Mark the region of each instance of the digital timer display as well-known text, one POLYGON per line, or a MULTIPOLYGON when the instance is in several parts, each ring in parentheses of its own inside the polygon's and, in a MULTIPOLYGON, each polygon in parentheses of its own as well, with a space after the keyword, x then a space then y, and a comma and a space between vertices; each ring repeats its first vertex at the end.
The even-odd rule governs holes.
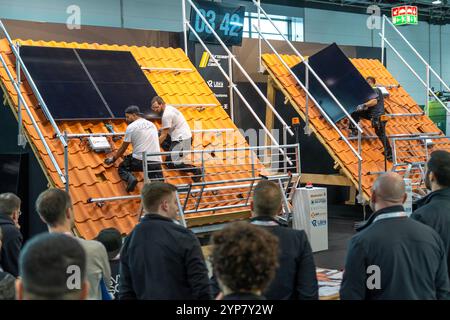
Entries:
MULTIPOLYGON (((214 2, 196 1, 196 5, 199 11, 205 18, 217 34, 226 45, 233 45, 237 46, 241 45, 242 41, 245 7, 243 6, 233 6, 214 2)), ((204 42, 217 44, 219 43, 209 27, 205 23, 198 13, 191 7, 191 12, 190 21, 191 25, 199 36, 204 42)), ((197 39, 191 31, 189 39, 197 42, 197 39)))

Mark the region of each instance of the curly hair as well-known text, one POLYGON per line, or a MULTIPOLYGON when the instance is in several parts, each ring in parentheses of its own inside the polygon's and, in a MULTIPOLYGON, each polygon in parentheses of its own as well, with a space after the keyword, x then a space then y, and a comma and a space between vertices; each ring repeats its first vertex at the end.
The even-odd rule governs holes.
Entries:
POLYGON ((264 291, 273 279, 278 265, 278 239, 269 232, 263 229, 245 222, 236 222, 213 234, 211 241, 213 246, 211 260, 214 272, 223 284, 234 292, 251 292, 255 290, 259 290, 264 291))

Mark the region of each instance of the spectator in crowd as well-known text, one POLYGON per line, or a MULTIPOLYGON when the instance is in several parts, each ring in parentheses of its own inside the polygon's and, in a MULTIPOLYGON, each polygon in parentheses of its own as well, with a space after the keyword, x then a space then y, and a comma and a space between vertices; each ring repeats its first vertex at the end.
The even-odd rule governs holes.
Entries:
POLYGON ((144 214, 140 222, 128 236, 125 241, 121 254, 121 258, 119 293, 119 299, 155 299, 178 300, 207 299, 211 298, 207 268, 204 259, 198 239, 191 231, 176 222, 177 212, 176 187, 170 184, 159 182, 154 182, 143 186, 141 196, 144 214))
POLYGON ((404 211, 403 205, 406 199, 405 186, 402 177, 392 171, 379 176, 373 185, 370 206, 374 212, 363 226, 358 228, 358 233, 350 239, 342 285, 340 291, 341 299, 354 300, 418 299, 422 300, 431 299, 450 299, 449 282, 447 271, 446 254, 443 243, 438 234, 431 228, 408 217, 404 211))
POLYGON ((19 228, 18 220, 21 213, 20 209, 21 201, 19 197, 12 193, 4 193, 0 195, 0 227, 3 232, 3 248, 0 257, 0 264, 3 270, 16 277, 18 276, 18 260, 20 252, 22 246, 23 238, 19 228))
POLYGON ((151 102, 151 109, 161 116, 161 126, 159 140, 160 145, 167 151, 180 151, 180 154, 169 155, 166 160, 167 167, 171 169, 176 169, 192 173, 191 179, 195 182, 200 182, 202 175, 202 170, 194 165, 187 163, 187 158, 190 154, 181 152, 191 150, 192 140, 192 132, 183 114, 179 110, 172 106, 165 103, 165 102, 160 96, 155 96, 151 102), (170 139, 170 143, 166 142, 170 139))
POLYGON ((111 284, 109 290, 110 294, 116 299, 118 299, 118 292, 120 273, 119 275, 120 257, 120 251, 122 247, 122 237, 120 233, 117 229, 113 228, 108 228, 101 231, 96 238, 96 240, 103 244, 106 248, 110 265, 111 271, 111 284))
MULTIPOLYGON (((3 271, 0 265, 0 300, 14 300, 15 298, 15 279, 12 275, 8 273, 3 271)), ((0 253, 2 249, 2 239, 3 235, 2 233, 2 229, 0 227, 0 253)))
MULTIPOLYGON (((159 144, 157 128, 153 123, 141 117, 141 113, 139 107, 135 106, 130 106, 125 111, 126 121, 128 125, 126 129, 124 138, 121 146, 113 156, 109 157, 104 160, 105 164, 112 164, 122 156, 131 144, 133 148, 132 154, 127 155, 119 165, 118 172, 121 179, 127 183, 126 192, 133 192, 139 180, 131 172, 143 172, 143 153, 157 153, 161 152, 159 144)), ((163 180, 162 170, 161 165, 162 159, 160 155, 153 155, 147 157, 148 176, 150 179, 163 180)))
POLYGON ((440 150, 432 153, 427 165, 425 180, 426 188, 432 191, 428 195, 422 198, 415 203, 416 208, 411 217, 433 228, 440 236, 443 241, 447 257, 447 265, 450 279, 450 153, 446 151, 440 150))
MULTIPOLYGON (((62 190, 53 188, 45 191, 40 194, 36 202, 36 210, 42 219, 47 225, 50 233, 62 233, 68 235, 73 236, 72 230, 74 227, 74 214, 71 199, 68 193, 62 190)), ((100 242, 92 240, 86 240, 79 238, 75 238, 79 242, 86 252, 87 260, 86 272, 90 287, 88 299, 95 299, 99 300, 102 298, 100 284, 102 278, 107 288, 110 284, 111 273, 107 253, 105 248, 100 242)))
POLYGON ((86 255, 85 251, 78 241, 73 237, 62 234, 51 234, 45 233, 37 236, 32 239, 25 245, 20 257, 20 277, 16 282, 17 300, 84 300, 88 297, 89 284, 86 278, 86 255))
POLYGON ((224 295, 223 300, 258 300, 265 299, 263 293, 266 289, 274 277, 278 263, 278 238, 269 232, 246 222, 236 222, 213 234, 212 239, 212 248, 211 261, 214 273, 217 277, 219 285, 224 295))
POLYGON ((282 211, 282 194, 279 185, 271 181, 261 180, 255 188, 253 197, 252 210, 253 216, 251 223, 262 227, 269 231, 279 239, 279 266, 274 279, 264 295, 269 299, 300 299, 305 300, 318 299, 318 286, 315 265, 311 247, 306 234, 303 230, 295 230, 287 227, 279 222, 275 217, 282 211))

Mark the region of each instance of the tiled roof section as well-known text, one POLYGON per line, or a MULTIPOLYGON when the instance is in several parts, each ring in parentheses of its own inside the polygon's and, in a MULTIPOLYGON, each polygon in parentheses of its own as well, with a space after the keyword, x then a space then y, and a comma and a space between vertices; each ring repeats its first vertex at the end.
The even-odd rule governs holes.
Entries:
MULTIPOLYGON (((321 116, 319 111, 309 99, 310 110, 309 108, 310 122, 313 130, 330 154, 341 167, 346 175, 357 185, 358 177, 358 162, 356 157, 345 142, 341 139, 336 130, 321 116)), ((269 73, 302 117, 305 118, 305 93, 296 82, 289 72, 274 54, 263 54, 263 61, 269 73)), ((370 189, 377 175, 368 173, 381 172, 385 170, 384 164, 383 147, 379 139, 362 139, 362 186, 366 200, 370 194, 370 189)), ((386 131, 387 135, 423 133, 438 133, 443 134, 435 124, 425 115, 415 116, 393 117, 388 120, 386 131)), ((421 109, 406 91, 401 87, 389 89, 390 96, 385 99, 385 105, 386 113, 400 114, 411 113, 422 113, 421 109)), ((364 77, 374 76, 378 84, 386 86, 399 85, 394 78, 378 60, 372 59, 350 59, 354 65, 364 77)), ((301 61, 300 57, 293 55, 280 55, 290 68, 301 61)), ((375 135, 369 120, 361 120, 365 135, 375 135)), ((413 161, 425 161, 425 155, 418 147, 413 161)), ((345 125, 341 122, 338 125, 346 136, 345 125)), ((357 150, 357 141, 352 141, 352 146, 357 150)), ((410 150, 406 142, 398 143, 410 150)), ((388 171, 393 166, 389 162, 388 171)), ((449 142, 446 138, 444 142, 449 142)))
MULTIPOLYGON (((130 51, 141 67, 151 67, 190 68, 192 72, 159 72, 143 71, 157 92, 168 104, 214 104, 218 106, 205 108, 179 107, 192 129, 232 128, 236 131, 220 135, 205 134, 194 135, 194 149, 242 147, 246 145, 245 140, 190 61, 181 49, 91 44, 18 40, 23 45, 110 50, 130 51)), ((83 238, 92 239, 104 228, 115 227, 125 234, 129 233, 137 221, 137 216, 140 211, 140 200, 134 200, 105 202, 101 207, 94 203, 88 203, 88 198, 103 198, 126 195, 124 183, 121 182, 117 172, 119 160, 111 167, 103 164, 105 155, 91 152, 85 142, 77 139, 68 142, 69 162, 69 188, 74 206, 76 229, 83 238)), ((24 80, 21 90, 60 167, 64 169, 64 151, 61 143, 54 135, 54 130, 38 105, 37 101, 28 83, 24 80)), ((39 160, 51 184, 60 188, 64 186, 59 178, 29 117, 23 111, 24 127, 39 160)), ((208 178, 216 181, 250 177, 251 166, 248 154, 245 154, 245 165, 228 165, 205 169, 208 174, 215 173, 208 178)), ((74 133, 89 133, 108 132, 104 122, 100 121, 62 121, 57 123, 61 132, 74 133)), ((10 105, 17 111, 17 95, 5 71, 0 65, 0 83, 7 94, 10 105)), ((224 201, 228 204, 233 204, 242 199, 242 195, 224 196, 219 191, 200 204, 199 208, 210 208, 218 201, 224 201)), ((4 38, 0 43, 0 54, 7 60, 8 67, 15 77, 15 58, 7 42, 4 38)), ((191 179, 186 177, 174 178, 180 173, 164 171, 164 176, 169 182, 178 184, 190 183, 191 179)), ((127 124, 121 120, 107 121, 112 125, 115 132, 124 132, 127 124)), ((196 216, 212 215, 210 211, 191 215, 196 216)), ((116 149, 121 145, 121 140, 115 142, 110 139, 116 149)), ((263 170, 262 165, 256 164, 256 171, 263 170)), ((194 205, 193 199, 188 205, 188 209, 194 205)), ((138 178, 142 182, 142 174, 137 174, 138 178)), ((134 193, 138 194, 141 184, 134 193)))

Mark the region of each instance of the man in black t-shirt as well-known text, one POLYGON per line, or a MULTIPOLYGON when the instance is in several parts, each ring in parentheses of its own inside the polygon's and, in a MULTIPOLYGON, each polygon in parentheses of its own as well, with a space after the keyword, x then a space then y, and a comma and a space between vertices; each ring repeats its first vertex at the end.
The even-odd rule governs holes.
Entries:
MULTIPOLYGON (((371 120, 375 132, 383 145, 385 149, 385 156, 388 161, 392 161, 392 152, 390 144, 386 136, 385 129, 385 123, 380 120, 381 116, 385 114, 384 103, 383 95, 380 89, 375 87, 376 81, 374 77, 369 76, 365 79, 371 87, 373 87, 378 96, 378 97, 370 100, 362 104, 358 105, 356 110, 351 115, 357 124, 360 119, 366 119, 371 120)), ((357 136, 358 133, 356 128, 350 121, 350 126, 351 136, 357 136)))

